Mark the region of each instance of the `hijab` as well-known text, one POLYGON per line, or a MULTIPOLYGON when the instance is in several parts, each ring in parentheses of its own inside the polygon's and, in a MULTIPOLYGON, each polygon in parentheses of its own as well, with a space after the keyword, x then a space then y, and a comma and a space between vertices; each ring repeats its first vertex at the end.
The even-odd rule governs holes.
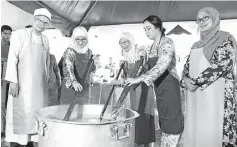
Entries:
MULTIPOLYGON (((210 19, 211 19, 213 23, 212 27, 208 30, 200 33, 200 40, 194 44, 193 49, 198 48, 204 47, 203 52, 207 60, 210 61, 216 48, 222 44, 224 40, 225 41, 230 40, 235 51, 235 56, 234 71, 235 73, 237 69, 236 67, 237 67, 236 63, 237 61, 237 45, 236 41, 232 35, 230 33, 226 32, 220 30, 220 15, 218 11, 214 8, 210 7, 205 7, 198 12, 198 14, 201 12, 205 12, 210 15, 210 19)), ((235 81, 237 79, 235 74, 235 81)))
POLYGON ((80 27, 76 27, 73 31, 70 42, 69 43, 69 47, 72 48, 79 53, 83 53, 87 52, 89 48, 88 45, 88 40, 87 31, 84 27, 78 26, 80 27), (78 44, 77 46, 76 39, 77 37, 81 36, 79 37, 85 37, 87 40, 87 45, 86 43, 85 47, 81 48, 78 44))
POLYGON ((130 50, 128 51, 124 51, 126 50, 122 49, 122 55, 124 58, 124 60, 129 62, 130 63, 135 63, 136 61, 136 52, 135 48, 136 49, 135 45, 135 41, 131 33, 127 32, 125 32, 121 34, 120 39, 124 39, 130 41, 130 50))

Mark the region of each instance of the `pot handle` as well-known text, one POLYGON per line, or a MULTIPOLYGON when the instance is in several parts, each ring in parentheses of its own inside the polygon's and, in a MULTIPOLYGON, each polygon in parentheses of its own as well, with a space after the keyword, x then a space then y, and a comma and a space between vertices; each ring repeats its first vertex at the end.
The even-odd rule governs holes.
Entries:
POLYGON ((36 120, 36 131, 39 135, 44 136, 45 134, 46 129, 47 131, 47 124, 46 126, 45 122, 38 120, 36 120))
POLYGON ((123 124, 119 124, 111 125, 110 127, 110 131, 112 138, 117 139, 115 140, 119 140, 127 138, 130 136, 130 130, 132 126, 132 124, 130 123, 125 123, 123 124))

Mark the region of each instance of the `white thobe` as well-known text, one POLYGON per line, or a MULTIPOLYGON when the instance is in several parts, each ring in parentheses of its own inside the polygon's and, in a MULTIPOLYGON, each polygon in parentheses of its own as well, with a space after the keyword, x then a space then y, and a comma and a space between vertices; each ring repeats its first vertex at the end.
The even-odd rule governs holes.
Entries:
MULTIPOLYGON (((12 33, 11 39, 11 43, 9 51, 8 62, 8 67, 7 67, 5 80, 15 83, 18 83, 18 76, 17 65, 21 56, 27 48, 28 47, 27 42, 29 42, 29 34, 31 30, 32 29, 22 29, 16 31, 12 33)), ((7 107, 6 126, 6 136, 5 140, 8 142, 16 142, 22 145, 26 145, 27 143, 31 141, 36 142, 38 141, 38 135, 16 134, 13 133, 13 96, 9 95, 8 103, 7 107)), ((32 33, 32 37, 31 41, 35 42, 42 43, 46 46, 47 50, 49 50, 48 46, 48 42, 47 38, 43 36, 42 38, 32 33)), ((47 63, 45 66, 47 72, 47 63)))

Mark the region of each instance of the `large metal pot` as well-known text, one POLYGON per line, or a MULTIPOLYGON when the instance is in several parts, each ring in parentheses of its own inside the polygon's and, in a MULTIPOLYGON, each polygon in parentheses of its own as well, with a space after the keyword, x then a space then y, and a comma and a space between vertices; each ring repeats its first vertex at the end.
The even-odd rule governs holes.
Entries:
MULTIPOLYGON (((120 113, 116 121, 105 121, 99 122, 98 119, 104 105, 84 105, 82 116, 82 121, 77 122, 71 120, 76 120, 78 116, 77 113, 78 108, 75 107, 73 112, 69 121, 64 121, 62 120, 65 115, 69 105, 61 105, 59 106, 53 106, 44 108, 37 112, 36 117, 36 129, 39 135, 39 139, 38 146, 41 147, 134 147, 135 127, 135 118, 139 116, 137 112, 127 109, 122 108, 120 113)), ((105 120, 109 118, 112 111, 112 106, 108 106, 108 107, 104 115, 105 120)))

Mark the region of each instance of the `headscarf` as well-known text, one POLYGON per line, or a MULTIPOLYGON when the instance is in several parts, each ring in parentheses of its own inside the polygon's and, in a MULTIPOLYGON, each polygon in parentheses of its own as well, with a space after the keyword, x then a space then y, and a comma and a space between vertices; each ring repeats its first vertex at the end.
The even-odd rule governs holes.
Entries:
MULTIPOLYGON (((208 61, 211 59, 216 48, 223 43, 223 41, 231 40, 233 47, 235 51, 235 55, 234 72, 236 72, 237 66, 236 64, 237 60, 237 45, 236 41, 232 35, 230 33, 226 32, 220 30, 220 17, 219 13, 215 8, 209 7, 205 7, 199 11, 198 14, 201 12, 205 12, 210 15, 210 19, 212 19, 213 24, 211 28, 208 30, 200 33, 200 40, 194 44, 193 49, 198 48, 204 47, 203 52, 208 61)), ((235 75, 235 80, 237 79, 237 75, 235 75)))
POLYGON ((130 63, 135 63, 136 59, 136 54, 135 45, 135 41, 131 33, 127 32, 125 32, 121 34, 120 39, 122 39, 122 38, 127 40, 130 41, 130 50, 128 52, 122 49, 122 55, 124 58, 124 60, 129 62, 130 63))
POLYGON ((87 31, 84 27, 78 26, 80 27, 76 27, 73 31, 73 35, 72 33, 71 39, 69 45, 70 48, 72 48, 79 53, 83 53, 87 52, 89 48, 88 45, 89 47, 88 43, 89 44, 87 40, 87 45, 86 43, 85 47, 81 48, 82 47, 78 46, 76 42, 76 38, 80 36, 81 37, 85 37, 88 41, 87 31))
POLYGON ((230 35, 230 34, 226 32, 220 31, 220 17, 219 12, 214 8, 210 7, 206 7, 202 9, 198 12, 198 14, 201 12, 205 12, 210 15, 210 19, 211 19, 213 23, 212 27, 208 30, 200 33, 200 40, 194 44, 193 48, 200 48, 204 47, 204 51, 203 49, 204 54, 208 61, 211 59, 216 47, 220 45, 221 45, 224 40, 227 40, 230 35))

